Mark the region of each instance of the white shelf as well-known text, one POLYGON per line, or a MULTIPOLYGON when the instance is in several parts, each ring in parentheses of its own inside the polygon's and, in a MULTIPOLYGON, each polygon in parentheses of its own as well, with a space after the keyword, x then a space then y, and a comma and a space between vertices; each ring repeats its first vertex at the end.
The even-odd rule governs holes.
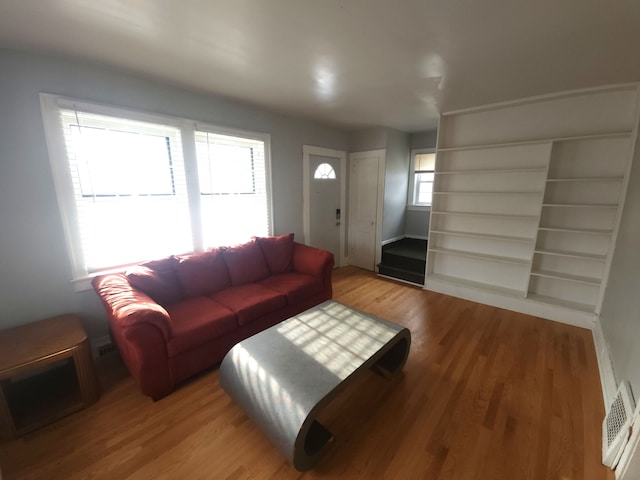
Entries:
POLYGON ((554 227, 539 227, 538 230, 543 231, 560 232, 567 233, 582 234, 605 235, 611 235, 613 230, 597 229, 586 229, 576 228, 554 227))
POLYGON ((617 177, 591 177, 569 178, 548 178, 546 182, 592 182, 596 183, 609 182, 621 182, 624 178, 616 176, 617 177))
MULTIPOLYGON (((427 279, 442 280, 453 292, 464 292, 464 285, 478 294, 473 298, 482 298, 482 292, 497 292, 493 285, 500 285, 502 294, 518 297, 525 291, 525 308, 542 312, 560 312, 558 317, 599 313, 608 274, 622 201, 625 197, 638 116, 639 87, 634 86, 573 93, 444 114, 440 123, 434 184, 434 210, 431 214, 431 231, 434 235, 427 262, 427 279), (493 255, 476 254, 476 250, 493 255)), ((486 295, 488 301, 501 302, 486 295)))
POLYGON ((456 231, 438 230, 431 230, 431 233, 446 235, 479 238, 499 240, 522 242, 531 242, 535 241, 535 238, 525 237, 510 236, 489 234, 478 233, 472 232, 456 231))
POLYGON ((434 211, 432 210, 431 214, 442 215, 456 215, 467 216, 490 217, 508 217, 526 219, 537 219, 538 217, 534 215, 507 214, 480 213, 474 212, 465 212, 443 211, 434 211))
POLYGON ((434 191, 433 195, 492 195, 541 195, 545 192, 539 191, 480 191, 437 191, 439 192, 434 191))
POLYGON ((544 168, 522 168, 518 169, 480 169, 466 170, 444 171, 436 171, 434 175, 446 175, 469 174, 493 174, 522 173, 526 173, 543 172, 547 170, 544 168))
POLYGON ((606 208, 617 209, 618 205, 616 204, 572 204, 558 203, 550 204, 552 203, 548 203, 541 205, 544 207, 548 207, 571 208, 606 208))
POLYGON ((548 271, 532 271, 530 275, 562 280, 592 285, 599 286, 601 281, 600 279, 592 277, 580 276, 548 271))
POLYGON ((500 143, 482 144, 444 147, 438 148, 438 151, 446 152, 447 151, 457 151, 472 150, 494 148, 509 147, 525 145, 529 145, 544 144, 552 142, 562 142, 595 139, 601 139, 623 137, 631 136, 633 132, 625 130, 613 132, 561 137, 539 139, 533 140, 517 141, 500 143))
POLYGON ((566 308, 568 309, 581 311, 591 313, 593 313, 595 309, 595 305, 576 302, 574 302, 558 298, 530 293, 527 298, 531 300, 566 308))
POLYGON ((472 281, 455 277, 440 274, 432 273, 427 275, 429 279, 446 282, 467 287, 469 287, 498 294, 510 296, 525 297, 527 292, 520 290, 506 288, 479 282, 472 281))
POLYGON ((530 261, 524 259, 491 255, 473 252, 434 247, 429 248, 430 253, 431 252, 453 255, 475 258, 490 261, 523 265, 528 265, 530 261))
POLYGON ((536 249, 535 254, 552 255, 579 258, 594 260, 603 261, 607 259, 606 255, 599 255, 568 251, 561 250, 543 249, 536 249))

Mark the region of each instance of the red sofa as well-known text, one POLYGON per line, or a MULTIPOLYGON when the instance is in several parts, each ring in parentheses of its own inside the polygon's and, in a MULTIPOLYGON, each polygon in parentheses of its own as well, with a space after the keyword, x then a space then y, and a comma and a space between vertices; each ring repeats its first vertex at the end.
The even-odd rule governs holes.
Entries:
POLYGON ((173 256, 139 265, 121 273, 112 273, 96 277, 92 283, 107 311, 112 334, 127 367, 143 393, 157 400, 168 394, 179 384, 190 377, 220 362, 226 353, 239 341, 332 297, 331 279, 334 262, 332 253, 294 242, 291 234, 275 237, 260 237, 242 245, 181 256, 173 256))

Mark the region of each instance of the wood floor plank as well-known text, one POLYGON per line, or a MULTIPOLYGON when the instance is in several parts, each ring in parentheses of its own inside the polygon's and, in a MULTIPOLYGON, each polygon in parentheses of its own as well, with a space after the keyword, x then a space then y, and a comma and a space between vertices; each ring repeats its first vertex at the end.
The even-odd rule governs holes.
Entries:
POLYGON ((301 474, 291 467, 265 436, 218 385, 218 370, 214 368, 185 384, 169 396, 155 403, 140 394, 116 354, 100 367, 103 395, 95 405, 21 438, 0 443, 0 464, 4 480, 57 479, 172 479, 285 480, 339 478, 359 479, 500 480, 613 480, 613 473, 601 464, 601 422, 604 414, 597 361, 590 331, 447 296, 385 279, 357 268, 347 267, 334 271, 334 299, 408 327, 412 333, 411 351, 402 374, 389 380, 367 372, 318 415, 336 439, 315 469, 301 474))

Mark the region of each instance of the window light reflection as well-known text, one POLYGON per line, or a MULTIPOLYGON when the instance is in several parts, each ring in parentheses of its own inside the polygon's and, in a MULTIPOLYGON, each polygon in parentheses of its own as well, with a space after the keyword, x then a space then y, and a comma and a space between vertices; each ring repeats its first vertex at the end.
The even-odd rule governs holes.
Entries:
POLYGON ((271 424, 279 426, 279 431, 286 432, 297 430, 307 415, 299 403, 294 402, 289 392, 282 388, 276 379, 260 366, 258 361, 239 343, 232 351, 233 359, 232 363, 238 371, 235 376, 243 379, 242 385, 249 386, 253 399, 253 405, 271 406, 267 412, 271 420, 271 424))
POLYGON ((302 313, 282 324, 277 331, 306 354, 341 379, 345 379, 395 336, 397 332, 383 324, 364 315, 338 304, 331 304, 320 309, 302 313))

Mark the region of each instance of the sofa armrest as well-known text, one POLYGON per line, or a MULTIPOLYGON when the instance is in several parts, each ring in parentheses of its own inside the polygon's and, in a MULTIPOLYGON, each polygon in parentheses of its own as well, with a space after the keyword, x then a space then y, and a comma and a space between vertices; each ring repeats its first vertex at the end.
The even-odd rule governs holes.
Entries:
POLYGON ((130 285, 125 275, 121 273, 114 273, 100 276, 93 279, 92 284, 105 307, 112 323, 120 327, 126 328, 134 325, 149 324, 159 329, 166 341, 171 338, 170 319, 169 315, 165 309, 146 294, 130 285))
POLYGON ((328 299, 332 297, 332 276, 334 264, 334 257, 331 252, 302 244, 294 242, 293 257, 293 270, 302 273, 318 278, 322 281, 323 287, 328 299))
POLYGON ((156 400, 168 394, 173 388, 170 372, 166 342, 171 336, 169 322, 170 318, 166 310, 147 295, 131 286, 123 273, 102 275, 93 279, 92 284, 106 309, 112 333, 124 361, 133 377, 143 393, 156 400))
POLYGON ((321 277, 325 273, 327 269, 332 269, 334 265, 334 258, 332 253, 321 249, 294 242, 293 257, 293 269, 298 272, 307 274, 316 277, 321 277))

